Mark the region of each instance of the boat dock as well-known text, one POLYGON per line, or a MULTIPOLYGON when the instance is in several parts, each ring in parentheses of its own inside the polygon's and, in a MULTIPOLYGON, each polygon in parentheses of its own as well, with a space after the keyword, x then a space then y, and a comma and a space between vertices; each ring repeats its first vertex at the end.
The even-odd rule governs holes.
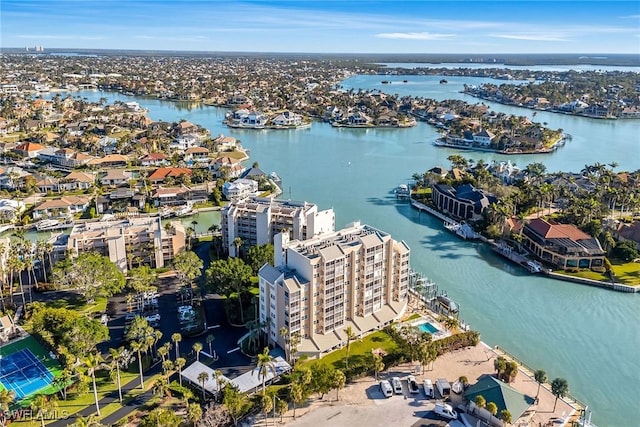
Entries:
POLYGON ((479 233, 476 233, 471 226, 465 223, 460 223, 436 210, 426 205, 411 198, 411 206, 420 211, 424 211, 442 220, 446 229, 454 233, 465 240, 477 239, 480 237, 479 233))
POLYGON ((531 273, 543 273, 547 271, 541 264, 535 261, 531 260, 525 255, 518 252, 504 241, 500 241, 499 243, 489 242, 494 251, 503 257, 521 266, 526 269, 531 273))

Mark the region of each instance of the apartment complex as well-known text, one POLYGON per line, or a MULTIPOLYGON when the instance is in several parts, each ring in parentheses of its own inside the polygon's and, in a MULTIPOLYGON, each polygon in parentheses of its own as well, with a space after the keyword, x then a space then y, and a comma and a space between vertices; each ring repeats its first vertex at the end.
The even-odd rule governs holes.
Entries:
POLYGON ((186 233, 183 225, 179 222, 171 222, 169 227, 163 227, 159 217, 142 217, 111 221, 89 222, 74 225, 67 242, 67 249, 76 255, 85 252, 96 251, 110 258, 122 271, 126 271, 130 265, 147 264, 154 268, 162 267, 178 253, 185 249, 186 233))
POLYGON ((289 241, 289 234, 281 233, 275 236, 275 267, 267 264, 259 271, 260 305, 260 321, 269 320, 268 332, 271 340, 284 347, 284 339, 278 333, 283 326, 291 333, 299 333, 302 339, 298 352, 317 358, 346 344, 345 327, 350 326, 356 335, 361 336, 391 323, 399 318, 405 310, 409 279, 409 266, 410 249, 405 243, 393 240, 390 235, 367 225, 354 223, 344 229, 307 240, 289 241))
POLYGON ((319 211, 315 204, 304 202, 276 200, 271 198, 262 198, 254 197, 228 204, 222 211, 221 227, 223 246, 228 252, 230 256, 237 256, 237 248, 234 243, 235 238, 240 238, 246 246, 261 244, 273 243, 274 236, 282 231, 287 229, 290 240, 305 240, 335 230, 335 215, 333 209, 319 211))

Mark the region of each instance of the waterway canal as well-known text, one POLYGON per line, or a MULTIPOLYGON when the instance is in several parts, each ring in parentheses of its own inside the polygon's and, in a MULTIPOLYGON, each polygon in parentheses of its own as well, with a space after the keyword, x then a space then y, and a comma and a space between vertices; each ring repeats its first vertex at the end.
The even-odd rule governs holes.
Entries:
MULTIPOLYGON (((180 104, 99 92, 82 92, 82 96, 94 101, 99 99, 136 101, 149 110, 149 115, 153 120, 177 121, 183 118, 206 127, 215 135, 221 133, 236 137, 250 150, 251 162, 257 161, 265 172, 276 171, 283 179, 283 197, 314 202, 322 208, 334 207, 338 228, 356 219, 390 232, 397 239, 404 239, 412 248, 412 266, 432 279, 461 305, 464 320, 481 332, 483 340, 492 346, 498 344, 533 368, 546 370, 549 378, 563 377, 568 380, 571 392, 594 410, 593 421, 601 426, 635 427, 640 424, 640 377, 636 362, 640 345, 640 301, 637 294, 625 294, 528 275, 499 258, 483 245, 462 241, 445 231, 439 221, 411 209, 407 204, 396 202, 391 190, 417 172, 422 172, 436 165, 448 166, 447 156, 458 151, 434 147, 433 141, 439 134, 424 122, 410 129, 335 129, 325 123, 314 123, 310 129, 293 131, 256 131, 228 129, 221 124, 226 109, 180 104)), ((508 159, 521 166, 538 161, 543 162, 550 171, 580 171, 586 164, 618 162, 620 171, 640 169, 640 124, 636 121, 605 121, 538 112, 536 120, 572 134, 574 138, 566 146, 550 155, 505 156, 489 153, 461 153, 476 160, 508 159)), ((381 85, 381 76, 355 76, 343 82, 345 88, 379 89, 388 93, 409 94, 439 99, 460 98, 472 103, 480 101, 459 93, 463 84, 478 84, 488 79, 447 77, 448 84, 439 84, 439 76, 394 76, 393 84, 381 85)), ((532 110, 484 102, 496 110, 532 117, 532 110)))

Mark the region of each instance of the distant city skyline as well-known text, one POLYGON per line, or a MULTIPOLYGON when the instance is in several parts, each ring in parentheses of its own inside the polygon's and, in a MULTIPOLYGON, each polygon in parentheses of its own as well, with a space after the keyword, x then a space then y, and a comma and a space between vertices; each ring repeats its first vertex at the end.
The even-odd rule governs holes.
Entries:
POLYGON ((334 1, 179 1, 159 0, 137 1, 113 0, 107 1, 3 0, 0 4, 0 47, 15 48, 39 46, 51 48, 266 52, 351 53, 506 53, 605 53, 640 54, 640 1, 468 1, 374 1, 356 0, 334 1))

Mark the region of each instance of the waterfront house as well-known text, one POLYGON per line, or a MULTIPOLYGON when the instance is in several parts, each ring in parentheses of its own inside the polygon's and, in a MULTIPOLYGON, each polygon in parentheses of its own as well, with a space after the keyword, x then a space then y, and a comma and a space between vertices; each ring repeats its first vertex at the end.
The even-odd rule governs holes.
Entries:
POLYGON ((96 199, 96 211, 98 214, 111 213, 136 213, 142 211, 145 205, 145 196, 136 192, 137 191, 127 188, 119 188, 105 195, 98 196, 96 199))
POLYGON ((185 152, 184 160, 189 163, 197 162, 200 163, 205 163, 209 161, 209 150, 204 147, 189 147, 185 152))
POLYGON ((635 243, 637 249, 640 251, 640 221, 634 221, 632 224, 620 223, 616 226, 612 233, 613 237, 619 241, 630 241, 635 243))
POLYGON ((258 184, 256 181, 249 179, 238 179, 232 182, 227 182, 223 185, 222 190, 223 195, 229 200, 236 200, 244 198, 249 196, 254 195, 258 192, 258 184))
POLYGON ((240 147, 239 146, 237 139, 232 137, 221 134, 219 136, 212 140, 214 148, 219 152, 226 151, 232 151, 240 147))
POLYGON ((190 177, 193 173, 191 169, 178 167, 162 167, 155 170, 149 177, 152 184, 160 184, 165 182, 169 178, 173 179, 177 179, 183 176, 188 176, 190 177))
POLYGON ((76 214, 80 214, 86 210, 89 204, 91 198, 88 196, 63 196, 62 198, 46 200, 34 207, 33 212, 33 219, 36 220, 44 218, 55 218, 66 219, 76 214))
POLYGON ((287 127, 294 126, 298 126, 302 124, 302 116, 299 115, 290 111, 284 111, 271 119, 272 124, 276 126, 283 126, 287 127))
POLYGON ((222 156, 215 159, 210 165, 210 169, 213 175, 218 178, 222 177, 226 174, 228 179, 232 179, 237 178, 241 176, 245 169, 245 168, 238 159, 226 156, 222 156))
POLYGON ((561 224, 540 218, 535 218, 526 223, 523 230, 524 246, 532 253, 543 261, 563 270, 585 268, 603 268, 605 255, 603 250, 598 240, 589 235, 570 224, 561 224))
POLYGON ((483 129, 478 132, 474 134, 473 135, 473 142, 477 145, 484 147, 488 147, 490 146, 492 141, 495 137, 495 135, 489 131, 485 129, 483 129))
POLYGON ((455 188, 451 186, 443 184, 436 184, 432 186, 432 201, 438 210, 457 219, 475 221, 482 219, 484 213, 490 204, 495 202, 496 198, 493 195, 487 194, 482 190, 474 187, 470 184, 465 184, 455 188))
POLYGON ((12 166, 0 171, 0 189, 12 190, 25 188, 26 184, 29 179, 33 179, 33 175, 20 167, 12 166))
POLYGON ((26 206, 24 202, 18 200, 6 199, 0 199, 0 222, 3 223, 9 222, 13 222, 20 218, 21 213, 24 211, 26 206))
POLYGON ((182 135, 172 141, 169 145, 169 149, 181 152, 185 152, 188 148, 195 147, 199 145, 199 140, 197 136, 190 134, 182 135))

